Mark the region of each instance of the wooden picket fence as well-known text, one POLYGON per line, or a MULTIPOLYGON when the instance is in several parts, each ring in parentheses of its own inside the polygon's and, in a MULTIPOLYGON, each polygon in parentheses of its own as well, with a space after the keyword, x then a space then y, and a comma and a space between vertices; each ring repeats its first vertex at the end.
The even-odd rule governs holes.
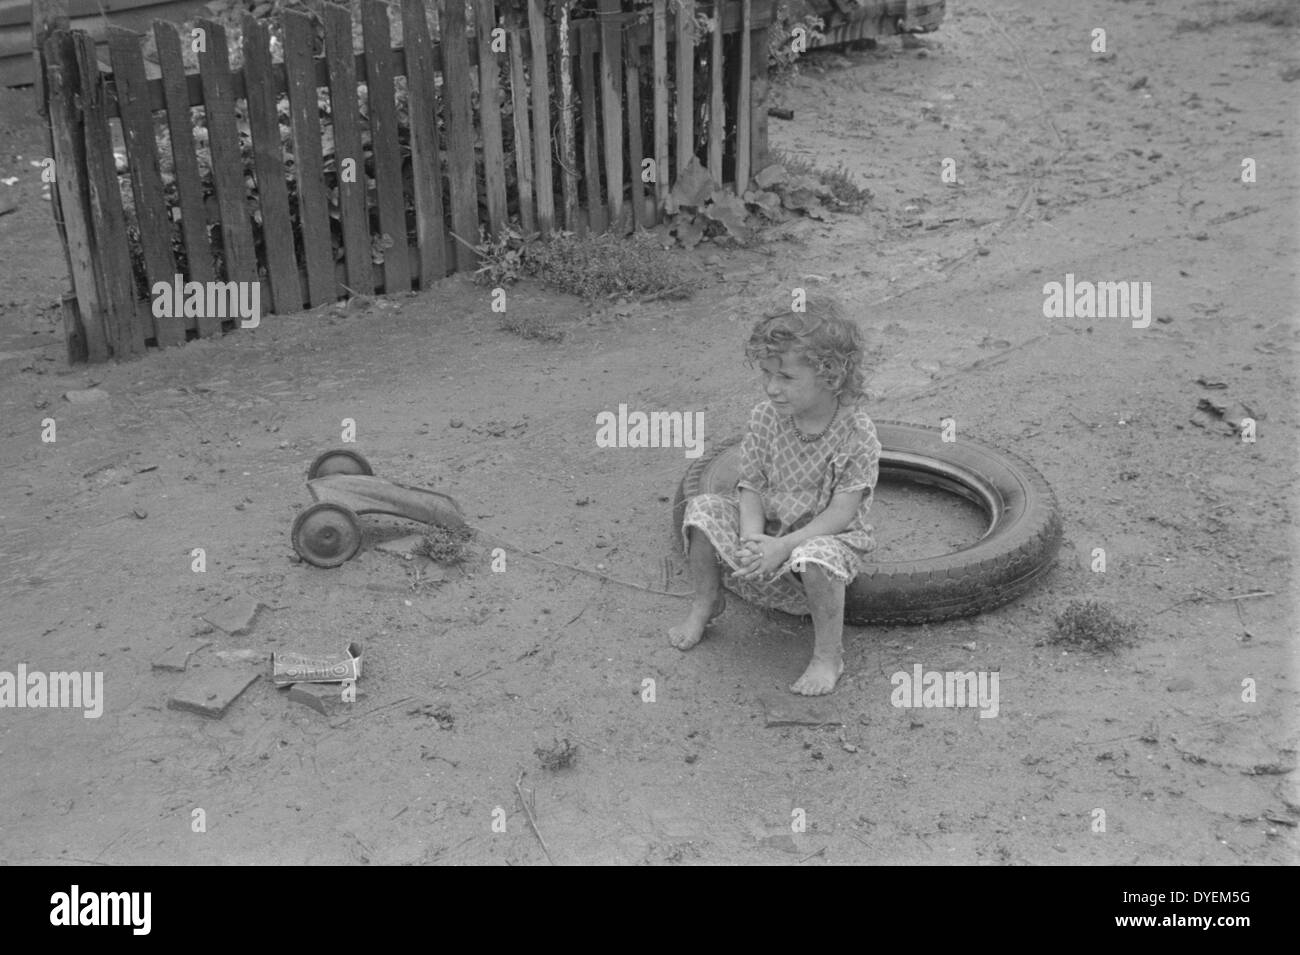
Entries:
POLYGON ((156 282, 260 282, 262 313, 291 313, 354 295, 423 289, 451 272, 476 269, 480 228, 495 237, 516 218, 525 232, 627 230, 659 222, 672 179, 693 159, 740 193, 766 153, 766 42, 774 0, 717 0, 717 4, 656 1, 646 23, 615 0, 598 0, 598 17, 570 20, 566 44, 540 1, 473 1, 473 33, 463 0, 437 0, 438 35, 431 30, 422 0, 360 0, 363 50, 354 49, 351 10, 326 1, 312 15, 284 13, 283 60, 275 59, 268 24, 249 17, 243 21, 242 67, 231 69, 225 29, 217 21, 199 20, 206 41, 195 72, 186 71, 182 49, 193 40, 162 20, 153 24, 157 66, 145 62, 141 34, 109 28, 110 73, 98 64, 93 38, 56 20, 44 25, 44 100, 56 169, 56 215, 72 280, 64 311, 71 360, 105 361, 220 333, 235 323, 212 314, 155 318, 149 296, 156 282), (408 141, 399 141, 398 77, 404 77, 408 141), (722 22, 695 44, 696 11, 722 22), (402 27, 402 45, 392 45, 389 8, 402 27), (644 159, 654 160, 654 182, 643 185, 644 159), (340 173, 345 159, 355 159, 355 181, 340 173), (199 158, 206 149, 211 184, 202 179, 199 158), (281 131, 282 95, 287 101, 287 139, 281 131), (358 84, 366 85, 365 109, 358 101, 358 84))

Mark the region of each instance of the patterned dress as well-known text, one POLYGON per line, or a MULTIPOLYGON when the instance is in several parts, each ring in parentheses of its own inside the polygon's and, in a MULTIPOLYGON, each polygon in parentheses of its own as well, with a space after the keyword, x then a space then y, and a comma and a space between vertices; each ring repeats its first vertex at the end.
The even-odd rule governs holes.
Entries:
POLYGON ((739 579, 733 572, 739 568, 739 502, 738 495, 700 494, 688 501, 683 522, 684 546, 689 547, 688 527, 698 527, 706 535, 725 564, 723 586, 752 603, 798 615, 811 613, 802 584, 791 571, 814 563, 823 567, 833 579, 847 586, 858 573, 864 556, 876 547, 867 518, 877 481, 881 446, 870 418, 859 407, 842 407, 827 432, 812 442, 802 442, 788 417, 781 416, 768 400, 755 407, 741 449, 739 488, 750 488, 762 498, 765 533, 778 538, 805 526, 828 507, 835 492, 865 491, 852 523, 839 534, 814 537, 797 546, 772 579, 739 579))

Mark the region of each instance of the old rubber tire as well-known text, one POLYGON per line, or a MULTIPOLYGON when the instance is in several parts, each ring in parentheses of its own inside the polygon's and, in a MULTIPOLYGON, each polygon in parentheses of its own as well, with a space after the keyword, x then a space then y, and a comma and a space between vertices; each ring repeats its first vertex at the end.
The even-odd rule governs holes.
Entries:
POLYGON ((357 553, 362 543, 362 531, 356 515, 349 509, 333 503, 318 503, 305 508, 296 518, 291 530, 291 540, 296 551, 304 561, 322 568, 333 568, 343 564, 357 553))
MULTIPOLYGON (((990 527, 976 544, 949 554, 912 561, 866 563, 846 592, 845 621, 853 625, 916 624, 973 615, 998 607, 1020 596, 1049 571, 1061 543, 1062 525, 1054 494, 1044 478, 1033 467, 1016 456, 962 436, 952 443, 941 442, 939 430, 896 422, 875 421, 882 448, 880 471, 881 481, 906 481, 939 487, 969 499, 985 512, 990 527)), ((739 437, 721 444, 692 463, 680 485, 674 507, 674 540, 680 549, 680 529, 687 499, 699 493, 733 494, 739 466, 739 437)))
POLYGON ((307 481, 333 474, 344 474, 372 476, 374 472, 367 460, 355 451, 342 449, 324 452, 314 460, 307 473, 307 481))

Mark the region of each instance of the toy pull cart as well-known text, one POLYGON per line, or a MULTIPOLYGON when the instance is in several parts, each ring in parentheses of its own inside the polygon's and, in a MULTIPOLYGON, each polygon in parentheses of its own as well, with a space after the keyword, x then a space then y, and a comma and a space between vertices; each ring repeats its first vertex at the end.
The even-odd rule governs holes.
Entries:
POLYGON ((360 548, 363 537, 359 514, 381 513, 458 530, 466 526, 461 508, 453 498, 445 494, 401 484, 374 476, 373 469, 363 456, 351 450, 326 451, 315 459, 307 473, 307 487, 315 503, 303 510, 294 521, 291 532, 294 549, 304 561, 322 568, 337 567, 353 557, 360 548))

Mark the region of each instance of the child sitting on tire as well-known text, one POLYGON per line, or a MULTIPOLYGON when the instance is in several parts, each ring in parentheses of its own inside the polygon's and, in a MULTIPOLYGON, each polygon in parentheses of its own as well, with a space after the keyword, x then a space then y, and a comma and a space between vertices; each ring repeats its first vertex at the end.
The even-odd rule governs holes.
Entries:
POLYGON ((682 530, 696 593, 686 621, 668 631, 671 644, 684 652, 700 641, 707 625, 724 611, 722 564, 727 567, 727 589, 756 604, 814 618, 814 647, 811 662, 790 690, 803 695, 831 693, 841 673, 845 590, 857 574, 863 557, 875 547, 867 517, 877 479, 881 447, 873 423, 859 405, 864 395, 863 336, 857 325, 843 317, 834 299, 808 296, 804 310, 772 315, 757 322, 746 347, 746 361, 761 368, 766 399, 754 408, 742 446, 737 498, 702 493, 687 501, 682 530))

